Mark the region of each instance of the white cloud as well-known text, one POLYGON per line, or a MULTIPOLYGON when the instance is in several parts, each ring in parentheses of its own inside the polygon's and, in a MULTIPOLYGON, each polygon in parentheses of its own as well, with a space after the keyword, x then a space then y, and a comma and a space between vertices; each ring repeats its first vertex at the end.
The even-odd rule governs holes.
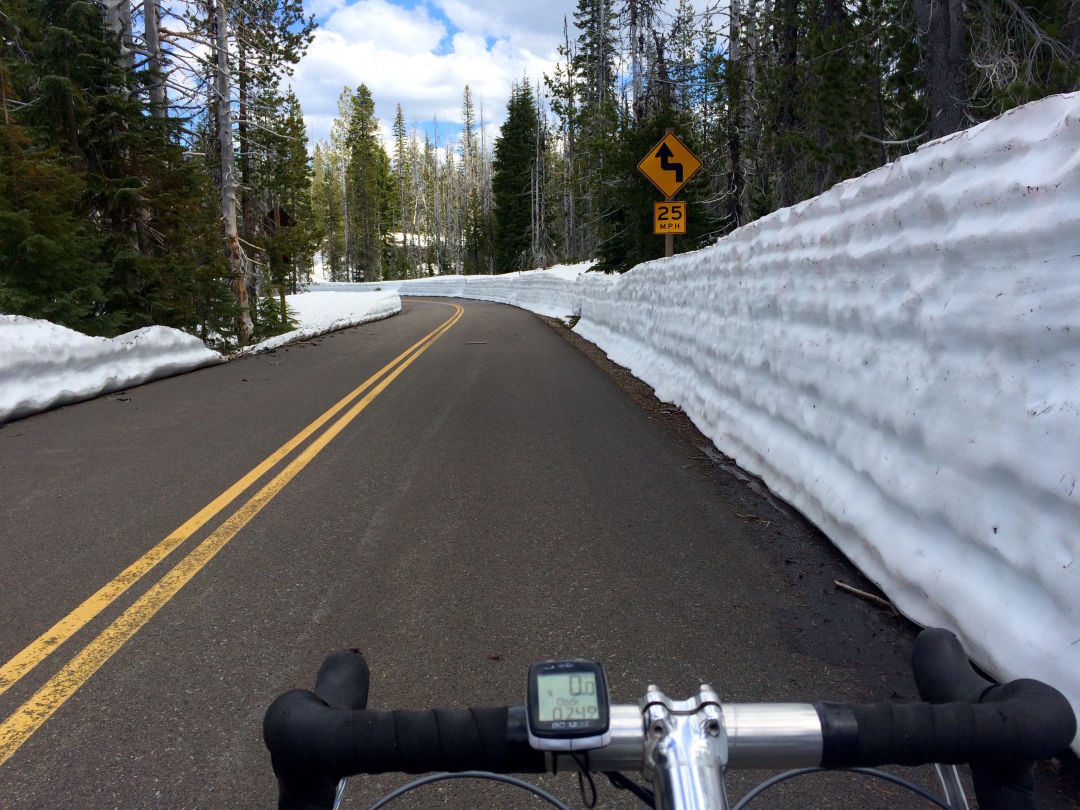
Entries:
POLYGON ((304 59, 299 63, 291 82, 301 102, 311 142, 327 139, 342 88, 365 84, 372 93, 384 132, 392 122, 399 103, 407 121, 460 122, 463 90, 468 83, 478 112, 482 103, 487 122, 502 122, 511 84, 526 74, 534 81, 552 70, 556 48, 562 36, 562 15, 571 13, 575 0, 561 0, 566 9, 552 5, 450 0, 429 6, 420 1, 406 9, 384 0, 359 0, 347 5, 341 0, 307 0, 306 11, 326 15, 304 59))
POLYGON ((482 103, 487 124, 497 127, 504 118, 511 85, 527 75, 533 83, 554 70, 558 47, 563 41, 563 18, 569 19, 571 40, 577 37, 572 15, 578 0, 521 3, 510 0, 397 0, 408 8, 385 0, 305 0, 305 11, 318 15, 322 24, 291 82, 301 102, 311 142, 327 139, 342 88, 365 84, 371 92, 383 131, 388 131, 399 103, 408 122, 460 122, 464 85, 469 84, 478 115, 482 103))
POLYGON ((445 26, 431 17, 426 8, 420 6, 407 10, 383 0, 364 0, 344 7, 333 13, 326 26, 327 30, 338 34, 349 42, 370 43, 387 52, 413 52, 437 48, 446 31, 445 26))

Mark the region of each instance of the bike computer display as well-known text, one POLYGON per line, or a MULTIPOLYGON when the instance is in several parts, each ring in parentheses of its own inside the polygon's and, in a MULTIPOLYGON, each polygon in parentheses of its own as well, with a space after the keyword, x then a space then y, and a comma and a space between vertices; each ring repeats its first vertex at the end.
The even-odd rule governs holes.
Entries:
POLYGON ((603 669, 599 663, 582 659, 546 661, 529 668, 527 704, 528 736, 530 745, 536 750, 575 751, 601 747, 610 741, 608 692, 603 669))

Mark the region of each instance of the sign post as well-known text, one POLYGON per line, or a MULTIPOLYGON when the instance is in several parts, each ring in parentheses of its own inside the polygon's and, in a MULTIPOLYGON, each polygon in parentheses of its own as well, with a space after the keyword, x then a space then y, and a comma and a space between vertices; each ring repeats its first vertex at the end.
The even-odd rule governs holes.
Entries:
POLYGON ((673 256, 673 234, 686 234, 686 203, 673 201, 673 197, 694 175, 702 166, 701 162, 669 129, 665 135, 638 164, 638 169, 664 194, 665 202, 654 204, 654 234, 663 234, 665 238, 665 256, 673 256))

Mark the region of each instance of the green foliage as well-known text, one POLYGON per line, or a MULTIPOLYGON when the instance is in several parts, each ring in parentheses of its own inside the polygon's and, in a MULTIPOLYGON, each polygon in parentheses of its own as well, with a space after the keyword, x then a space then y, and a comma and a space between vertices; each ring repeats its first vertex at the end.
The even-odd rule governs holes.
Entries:
POLYGON ((4 196, 5 252, 12 257, 4 279, 3 308, 47 318, 94 334, 112 334, 155 323, 222 333, 229 319, 223 263, 218 256, 214 208, 206 203, 211 189, 197 167, 185 160, 174 138, 176 123, 150 119, 135 94, 137 76, 119 60, 119 42, 104 31, 99 6, 86 1, 28 0, 17 8, 25 15, 13 21, 13 39, 5 40, 6 96, 31 102, 15 105, 3 138, 4 181, 13 185, 4 196))
POLYGON ((390 168, 390 160, 378 136, 378 123, 374 111, 374 102, 366 85, 361 84, 349 100, 349 119, 344 144, 349 156, 347 175, 348 216, 352 239, 349 247, 352 270, 360 280, 374 281, 383 279, 383 260, 391 253, 388 243, 389 227, 393 220, 394 200, 394 186, 390 168))
POLYGON ((493 167, 492 190, 495 211, 494 248, 495 272, 502 273, 530 268, 530 250, 532 235, 532 193, 531 180, 538 136, 536 102, 527 80, 513 85, 507 108, 507 117, 496 140, 493 167))
POLYGON ((264 285, 256 304, 256 316, 254 320, 255 327, 254 336, 255 340, 264 340, 270 337, 288 332, 296 328, 296 314, 288 305, 284 292, 284 288, 264 285))
POLYGON ((314 152, 311 194, 313 215, 322 238, 318 245, 326 274, 333 281, 343 281, 348 279, 346 262, 343 197, 343 159, 341 153, 331 144, 317 144, 314 152))
POLYGON ((463 273, 469 275, 491 273, 495 260, 495 219, 491 214, 484 211, 479 191, 474 187, 468 194, 465 215, 465 221, 463 237, 464 246, 463 263, 463 273))
POLYGON ((257 99, 259 108, 265 111, 259 121, 263 152, 253 175, 256 192, 249 196, 259 215, 258 234, 254 241, 262 250, 263 263, 259 283, 260 294, 256 308, 255 331, 259 338, 290 330, 294 325, 284 306, 284 295, 296 292, 307 279, 313 256, 323 236, 320 222, 313 214, 312 168, 306 152, 307 138, 299 102, 290 88, 282 98, 275 91, 263 92, 257 99))
POLYGON ((390 161, 378 138, 378 123, 374 116, 374 103, 366 86, 361 85, 355 92, 346 86, 338 99, 339 114, 332 125, 330 142, 316 145, 313 172, 313 214, 319 221, 323 237, 319 246, 326 272, 333 281, 377 280, 383 277, 383 263, 395 264, 388 238, 394 220, 395 200, 394 179, 390 170, 390 161))
POLYGON ((103 289, 109 274, 108 266, 92 258, 100 254, 97 237, 80 214, 83 192, 82 177, 57 154, 34 150, 20 127, 10 125, 0 128, 0 311, 41 318, 91 334, 110 331, 107 324, 97 318, 106 301, 103 289))
POLYGON ((616 18, 612 0, 579 0, 574 15, 574 20, 579 32, 577 53, 573 61, 574 72, 579 78, 581 91, 583 95, 582 106, 589 109, 597 109, 606 104, 614 102, 615 67, 616 58, 615 39, 616 18))
POLYGON ((1071 0, 1026 0, 1022 4, 984 3, 973 5, 970 15, 972 57, 969 84, 975 91, 971 110, 978 120, 984 120, 1019 105, 1052 94, 1080 89, 1080 4, 1071 0))

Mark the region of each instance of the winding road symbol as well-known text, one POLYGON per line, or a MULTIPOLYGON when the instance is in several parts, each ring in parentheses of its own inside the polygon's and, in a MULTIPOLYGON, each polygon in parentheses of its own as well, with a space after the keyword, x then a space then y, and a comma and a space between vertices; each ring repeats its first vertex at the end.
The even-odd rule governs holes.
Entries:
POLYGON ((656 154, 660 161, 661 169, 665 171, 675 171, 675 181, 682 184, 683 172, 683 164, 678 162, 671 162, 674 155, 666 143, 662 143, 656 154))
POLYGON ((638 169, 670 200, 694 175, 702 166, 701 162, 674 134, 669 132, 649 152, 638 165, 638 169))

